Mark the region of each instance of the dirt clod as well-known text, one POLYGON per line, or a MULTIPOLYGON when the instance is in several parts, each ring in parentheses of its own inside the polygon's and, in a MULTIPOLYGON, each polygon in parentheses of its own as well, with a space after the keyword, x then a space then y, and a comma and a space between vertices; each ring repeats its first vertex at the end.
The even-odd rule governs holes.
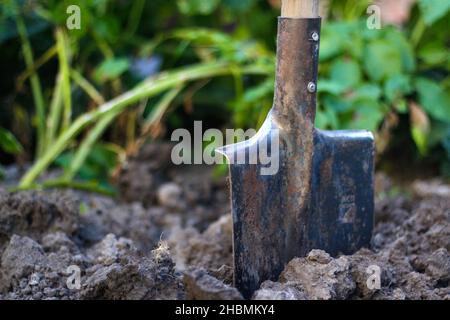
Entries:
POLYGON ((259 290, 256 291, 253 295, 252 300, 306 300, 308 297, 304 292, 299 290, 295 287, 284 283, 274 282, 269 280, 264 282, 263 282, 259 290))
POLYGON ((184 282, 186 290, 187 299, 200 300, 242 300, 243 298, 237 289, 225 284, 221 281, 208 274, 204 269, 191 269, 184 272, 184 282))
POLYGON ((159 204, 170 209, 181 210, 185 208, 185 204, 183 203, 182 194, 182 190, 177 183, 170 182, 164 184, 160 186, 157 192, 157 196, 159 204))
POLYGON ((13 235, 1 258, 1 267, 2 273, 0 282, 2 291, 7 290, 12 286, 19 284, 22 278, 30 276, 31 285, 37 284, 40 274, 32 274, 36 265, 44 265, 48 263, 42 247, 30 238, 13 235))
POLYGON ((14 234, 21 235, 26 235, 32 238, 37 239, 41 237, 43 231, 62 231, 70 235, 74 233, 78 226, 78 204, 72 193, 68 192, 60 193, 62 192, 41 193, 32 191, 30 192, 10 193, 0 192, 0 237, 9 237, 14 234))
POLYGON ((184 269, 189 266, 201 267, 213 272, 220 269, 223 265, 232 266, 232 230, 231 215, 227 214, 209 226, 202 234, 193 228, 182 229, 174 232, 169 240, 170 244, 173 250, 178 268, 184 269))
POLYGON ((434 252, 430 255, 426 262, 426 274, 440 282, 444 283, 450 281, 450 255, 446 248, 440 248, 434 252))
POLYGON ((337 259, 333 259, 325 252, 321 250, 312 250, 306 258, 295 258, 289 262, 280 276, 280 282, 298 288, 305 293, 308 299, 320 300, 339 299, 346 299, 354 291, 356 286, 351 275, 350 268, 350 264, 347 258, 343 256, 337 259))
POLYGON ((142 147, 136 155, 131 156, 123 166, 118 179, 119 194, 122 199, 128 202, 139 202, 147 206, 155 203, 156 199, 156 191, 160 185, 166 181, 165 172, 169 164, 170 164, 171 144, 161 143, 156 143, 152 144, 147 144, 142 147))

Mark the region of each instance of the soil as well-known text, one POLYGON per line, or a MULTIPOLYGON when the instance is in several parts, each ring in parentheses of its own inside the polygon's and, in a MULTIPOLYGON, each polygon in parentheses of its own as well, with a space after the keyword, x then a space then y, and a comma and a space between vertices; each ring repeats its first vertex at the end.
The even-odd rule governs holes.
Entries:
MULTIPOLYGON (((139 154, 129 159, 120 174, 117 183, 120 197, 115 199, 77 191, 59 190, 42 192, 32 191, 9 193, 0 186, 0 299, 242 299, 241 295, 232 285, 232 228, 229 204, 229 193, 225 178, 216 178, 211 167, 197 166, 182 167, 170 165, 170 146, 163 144, 146 145, 139 154), (80 271, 79 286, 73 287, 74 266, 80 271)), ((312 250, 307 257, 294 258, 286 267, 277 282, 265 281, 252 299, 450 299, 450 186, 438 180, 418 181, 410 185, 409 190, 398 190, 387 176, 377 173, 375 225, 371 248, 364 248, 352 255, 332 257, 322 250, 312 250), (381 272, 380 287, 369 286, 370 272, 375 268, 381 272)))

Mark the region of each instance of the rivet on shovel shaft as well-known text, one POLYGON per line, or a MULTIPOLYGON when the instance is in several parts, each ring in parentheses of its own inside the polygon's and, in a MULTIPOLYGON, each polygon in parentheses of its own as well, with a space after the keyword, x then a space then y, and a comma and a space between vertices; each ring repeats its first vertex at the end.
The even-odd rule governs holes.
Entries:
POLYGON ((314 82, 309 82, 307 88, 307 90, 311 93, 317 92, 316 91, 316 86, 314 82))

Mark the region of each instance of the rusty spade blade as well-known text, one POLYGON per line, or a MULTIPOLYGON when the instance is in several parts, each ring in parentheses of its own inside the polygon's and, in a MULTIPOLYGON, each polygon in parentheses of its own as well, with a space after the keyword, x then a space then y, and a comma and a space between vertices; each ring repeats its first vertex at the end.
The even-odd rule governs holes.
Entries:
POLYGON ((218 150, 228 158, 229 163, 234 245, 235 285, 248 299, 264 280, 276 280, 286 264, 294 257, 304 256, 312 249, 317 248, 325 250, 332 255, 353 253, 361 247, 369 245, 373 224, 373 172, 374 142, 372 134, 367 131, 323 131, 314 128, 316 105, 316 90, 321 18, 289 18, 281 17, 278 21, 277 62, 274 104, 262 127, 254 137, 241 143, 226 146, 218 150), (279 164, 270 166, 260 158, 252 162, 263 150, 269 157, 279 164))

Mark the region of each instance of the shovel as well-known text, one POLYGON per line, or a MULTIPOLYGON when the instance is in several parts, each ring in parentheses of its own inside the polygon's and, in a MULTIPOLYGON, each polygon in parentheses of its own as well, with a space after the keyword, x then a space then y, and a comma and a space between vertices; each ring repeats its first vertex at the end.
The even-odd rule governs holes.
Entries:
POLYGON ((264 280, 276 281, 287 263, 293 258, 305 256, 311 249, 323 249, 333 256, 353 253, 362 247, 369 246, 373 225, 374 189, 374 137, 369 131, 322 131, 314 127, 316 108, 316 95, 321 19, 318 15, 318 0, 282 0, 282 16, 278 20, 277 59, 275 91, 273 106, 260 130, 249 140, 225 146, 217 150, 228 158, 229 168, 233 225, 234 275, 234 284, 246 298, 250 297, 264 280), (256 162, 248 161, 265 152, 277 162, 276 170, 268 170, 267 164, 258 157, 256 162))

